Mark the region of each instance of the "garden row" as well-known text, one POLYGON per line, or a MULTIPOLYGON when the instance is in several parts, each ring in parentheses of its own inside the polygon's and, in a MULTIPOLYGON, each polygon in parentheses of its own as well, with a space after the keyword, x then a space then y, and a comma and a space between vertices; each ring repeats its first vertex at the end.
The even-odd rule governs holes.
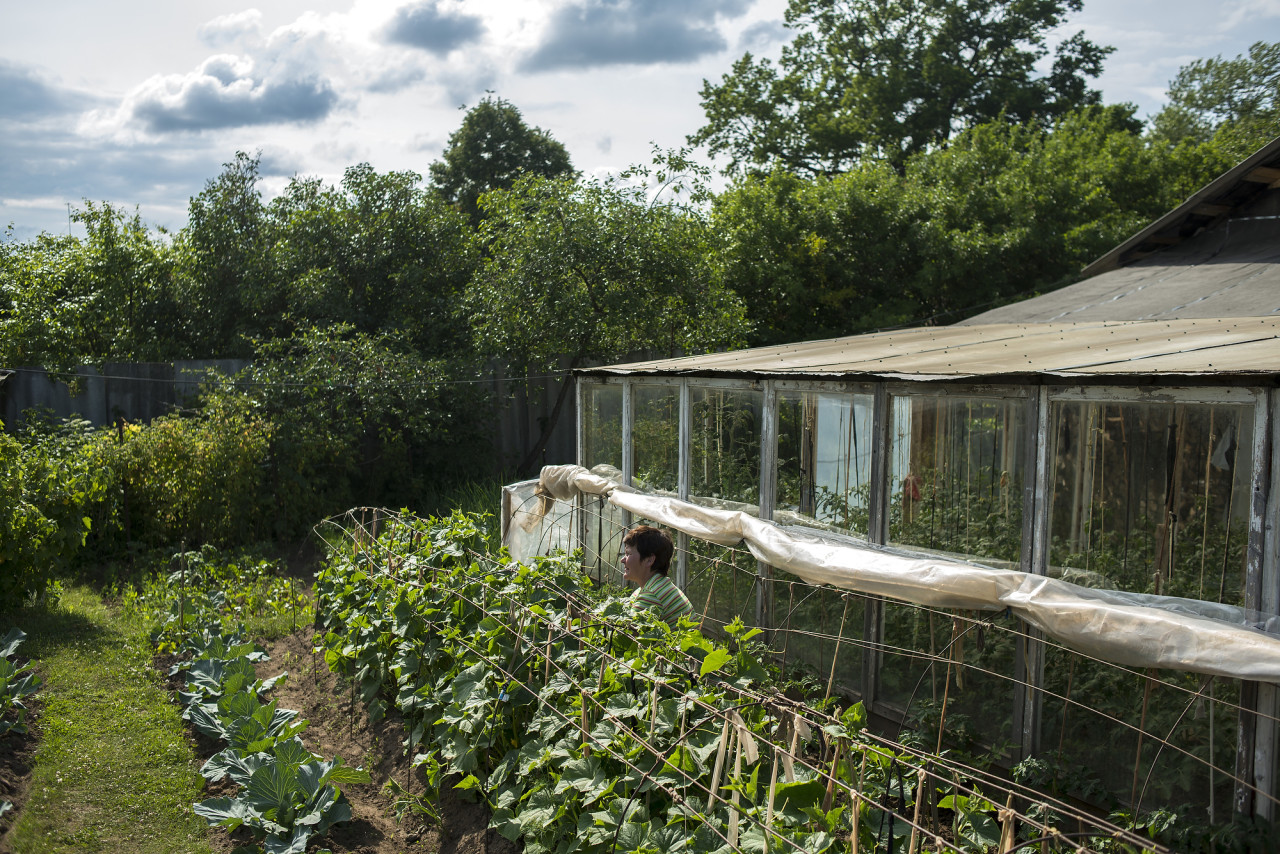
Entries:
MULTIPOLYGON (((288 676, 286 672, 267 680, 258 679, 254 664, 266 660, 266 652, 250 640, 243 624, 233 625, 234 615, 247 595, 265 586, 252 565, 247 573, 233 573, 230 585, 225 572, 217 573, 218 563, 198 560, 194 569, 183 555, 182 568, 168 577, 168 615, 151 635, 157 650, 176 652, 179 659, 168 672, 170 677, 180 677, 185 687, 176 694, 184 708, 183 716, 197 731, 227 746, 207 760, 200 773, 211 786, 229 779, 238 788, 233 796, 211 798, 194 805, 196 814, 230 831, 245 826, 269 854, 302 854, 312 836, 324 834, 333 823, 351 820, 351 809, 339 786, 371 781, 368 772, 344 765, 341 758, 326 760, 309 752, 298 735, 308 726, 294 711, 279 709, 276 701, 264 702, 263 695, 288 676)), ((256 847, 243 846, 236 851, 258 851, 256 847)))
MULTIPOLYGON (((20 629, 12 628, 0 642, 0 738, 13 733, 26 733, 26 709, 22 699, 32 694, 39 688, 40 680, 32 671, 30 662, 20 665, 14 660, 19 646, 27 636, 20 629)), ((0 799, 0 817, 13 809, 13 804, 5 799, 0 799)))
POLYGON ((974 852, 1045 844, 1055 850, 1163 850, 1149 838, 1012 783, 873 735, 860 703, 841 710, 831 697, 796 702, 804 686, 782 683, 752 631, 735 622, 722 642, 707 637, 691 622, 671 629, 623 597, 598 588, 564 555, 521 565, 484 550, 484 531, 474 517, 457 513, 446 520, 389 515, 368 526, 350 516, 317 580, 316 602, 327 664, 348 678, 376 717, 394 705, 404 718, 407 748, 428 784, 427 799, 448 782, 487 801, 495 829, 533 854, 572 854, 579 851, 664 852, 934 850, 974 852))

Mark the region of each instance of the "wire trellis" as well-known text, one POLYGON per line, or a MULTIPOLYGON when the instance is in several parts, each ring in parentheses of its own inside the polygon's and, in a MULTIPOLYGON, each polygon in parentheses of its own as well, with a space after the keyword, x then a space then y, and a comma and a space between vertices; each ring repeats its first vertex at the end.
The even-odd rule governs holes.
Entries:
MULTIPOLYGON (((1122 667, 1028 634, 1025 625, 1005 615, 952 612, 906 603, 886 603, 883 635, 867 637, 865 618, 873 598, 806 582, 782 573, 758 574, 755 558, 743 549, 693 542, 687 552, 690 598, 708 630, 715 632, 736 617, 754 626, 754 596, 762 584, 773 602, 773 621, 766 628, 776 663, 789 676, 808 672, 815 692, 861 699, 867 692, 866 680, 876 679, 879 697, 872 710, 902 735, 929 741, 935 749, 960 749, 1008 771, 1014 769, 1050 788, 1109 809, 1124 807, 1134 812, 1195 803, 1213 822, 1226 819, 1233 793, 1242 790, 1274 805, 1276 796, 1259 788, 1252 777, 1237 774, 1235 752, 1239 723, 1252 715, 1258 725, 1273 725, 1275 718, 1240 703, 1240 681, 1122 667), (1015 657, 1033 643, 1043 645, 1046 668, 1033 685, 1015 657), (1037 728, 1030 752, 1022 742, 1018 715, 1032 715, 1037 728), (716 587, 730 589, 729 605, 717 608, 716 587)), ((623 515, 606 502, 588 499, 583 506, 548 522, 578 523, 599 532, 582 559, 597 581, 621 585, 615 553, 589 550, 595 542, 620 545, 623 515)))
MULTIPOLYGON (((920 608, 923 615, 958 620, 959 631, 945 647, 929 651, 868 645, 844 613, 835 630, 805 627, 785 618, 772 637, 772 653, 783 663, 789 646, 817 641, 831 646, 830 667, 812 686, 821 695, 802 702, 784 695, 764 695, 726 685, 721 688, 735 698, 734 706, 762 705, 782 724, 766 738, 754 735, 761 779, 794 776, 796 767, 820 782, 826 790, 825 804, 842 803, 857 807, 855 814, 876 816, 891 841, 896 830, 911 837, 907 850, 972 850, 956 844, 956 811, 939 804, 957 805, 963 798, 986 799, 998 805, 1002 835, 1013 841, 1018 826, 1032 829, 1042 850, 1089 850, 1098 839, 1114 840, 1149 850, 1161 850, 1149 840, 1121 829, 1070 797, 1055 795, 1011 780, 998 765, 978 765, 961 752, 945 751, 945 698, 935 744, 892 734, 864 732, 862 768, 845 767, 852 746, 823 733, 840 719, 829 710, 848 690, 835 679, 840 655, 900 651, 919 668, 918 681, 923 682, 928 668, 946 669, 945 696, 956 689, 956 673, 966 670, 1007 681, 1011 676, 956 657, 956 640, 981 631, 1007 632, 988 619, 920 608), (867 756, 879 767, 889 767, 888 781, 874 797, 865 784, 867 756), (897 783, 899 798, 886 794, 897 783)), ((515 648, 530 650, 518 668, 472 648, 515 687, 530 673, 559 674, 582 696, 582 719, 575 722, 591 749, 607 751, 609 746, 593 732, 597 722, 624 727, 625 721, 610 720, 609 708, 594 700, 591 679, 571 670, 548 650, 551 636, 564 628, 541 625, 535 611, 515 598, 502 603, 503 627, 515 640, 515 648)), ((348 546, 366 554, 366 567, 395 575, 400 584, 431 584, 397 574, 397 555, 380 553, 379 525, 397 521, 397 514, 368 510, 351 512, 340 524, 348 546)), ((679 791, 666 790, 688 820, 706 821, 718 797, 724 797, 720 766, 711 780, 686 779, 699 798, 695 803, 679 791)), ((488 608, 503 597, 501 588, 477 573, 473 595, 456 592, 473 607, 488 608)), ((711 578, 746 561, 743 550, 727 549, 728 555, 693 568, 695 573, 711 578)), ((659 698, 685 697, 679 675, 646 685, 654 709, 659 698)), ((734 826, 755 826, 771 841, 770 816, 742 809, 734 826)), ((833 591, 796 581, 777 582, 804 601, 833 591)), ((626 669, 627 661, 613 654, 613 634, 608 648, 591 647, 603 667, 626 669)), ((1138 729, 1164 751, 1197 758, 1173 740, 1138 729)), ((654 763, 667 756, 638 730, 630 733, 654 763)), ((701 710, 728 732, 736 726, 724 710, 701 704, 701 710)), ((419 579, 429 567, 431 544, 423 541, 417 549, 419 579)), ((1070 693, 1057 697, 1073 709, 1097 713, 1086 701, 1070 693)), ((494 555, 472 551, 466 556, 478 565, 498 569, 494 555)), ((1207 683, 1197 691, 1184 691, 1187 709, 1206 698, 1207 683)), ((671 674, 688 674, 691 661, 665 661, 671 674)), ((738 836, 723 833, 723 842, 733 850, 742 850, 738 836)), ((645 774, 641 763, 614 755, 636 774, 645 774)), ((835 590, 846 611, 857 595, 835 590)), ((641 644, 642 638, 614 628, 630 644, 641 644)), ((556 594, 572 601, 571 591, 555 590, 556 594)), ((857 827, 848 843, 857 851, 857 827)), ((1240 706, 1214 701, 1238 713, 1240 706)), ((740 738, 728 753, 744 749, 740 738)), ((1118 718, 1110 719, 1118 727, 1130 726, 1118 718)), ((1152 677, 1116 668, 1133 676, 1152 677)))

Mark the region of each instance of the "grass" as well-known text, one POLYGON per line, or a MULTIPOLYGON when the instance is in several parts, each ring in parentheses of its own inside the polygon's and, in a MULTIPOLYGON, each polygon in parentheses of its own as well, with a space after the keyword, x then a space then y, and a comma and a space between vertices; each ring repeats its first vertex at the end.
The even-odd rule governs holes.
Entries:
POLYGON ((181 721, 178 707, 172 704, 154 668, 145 626, 136 618, 108 608, 90 588, 73 585, 55 607, 27 607, 4 616, 29 634, 20 652, 37 660, 43 684, 37 696, 45 708, 38 723, 41 734, 29 797, 8 840, 15 854, 59 854, 63 852, 210 852, 204 821, 191 812, 191 804, 203 797, 196 754, 181 721))

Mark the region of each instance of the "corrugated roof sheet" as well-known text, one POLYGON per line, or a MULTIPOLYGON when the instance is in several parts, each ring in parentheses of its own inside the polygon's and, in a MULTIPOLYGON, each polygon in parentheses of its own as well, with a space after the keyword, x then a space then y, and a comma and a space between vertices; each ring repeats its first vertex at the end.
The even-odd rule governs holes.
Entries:
POLYGON ((1280 317, 1253 317, 1120 322, 997 324, 919 328, 695 356, 629 363, 579 370, 584 375, 685 375, 824 379, 847 378, 936 380, 985 379, 1031 375, 1081 378, 1159 376, 1178 377, 1240 375, 1261 381, 1280 376, 1280 317))

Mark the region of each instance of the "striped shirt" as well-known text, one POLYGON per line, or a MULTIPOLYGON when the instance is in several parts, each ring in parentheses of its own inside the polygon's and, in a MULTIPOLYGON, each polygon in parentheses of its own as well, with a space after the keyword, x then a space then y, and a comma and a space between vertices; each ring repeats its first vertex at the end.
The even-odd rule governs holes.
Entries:
POLYGON ((680 588, 664 574, 655 573, 635 593, 633 598, 640 606, 652 610, 667 624, 673 625, 683 616, 693 615, 694 611, 693 606, 680 588))

